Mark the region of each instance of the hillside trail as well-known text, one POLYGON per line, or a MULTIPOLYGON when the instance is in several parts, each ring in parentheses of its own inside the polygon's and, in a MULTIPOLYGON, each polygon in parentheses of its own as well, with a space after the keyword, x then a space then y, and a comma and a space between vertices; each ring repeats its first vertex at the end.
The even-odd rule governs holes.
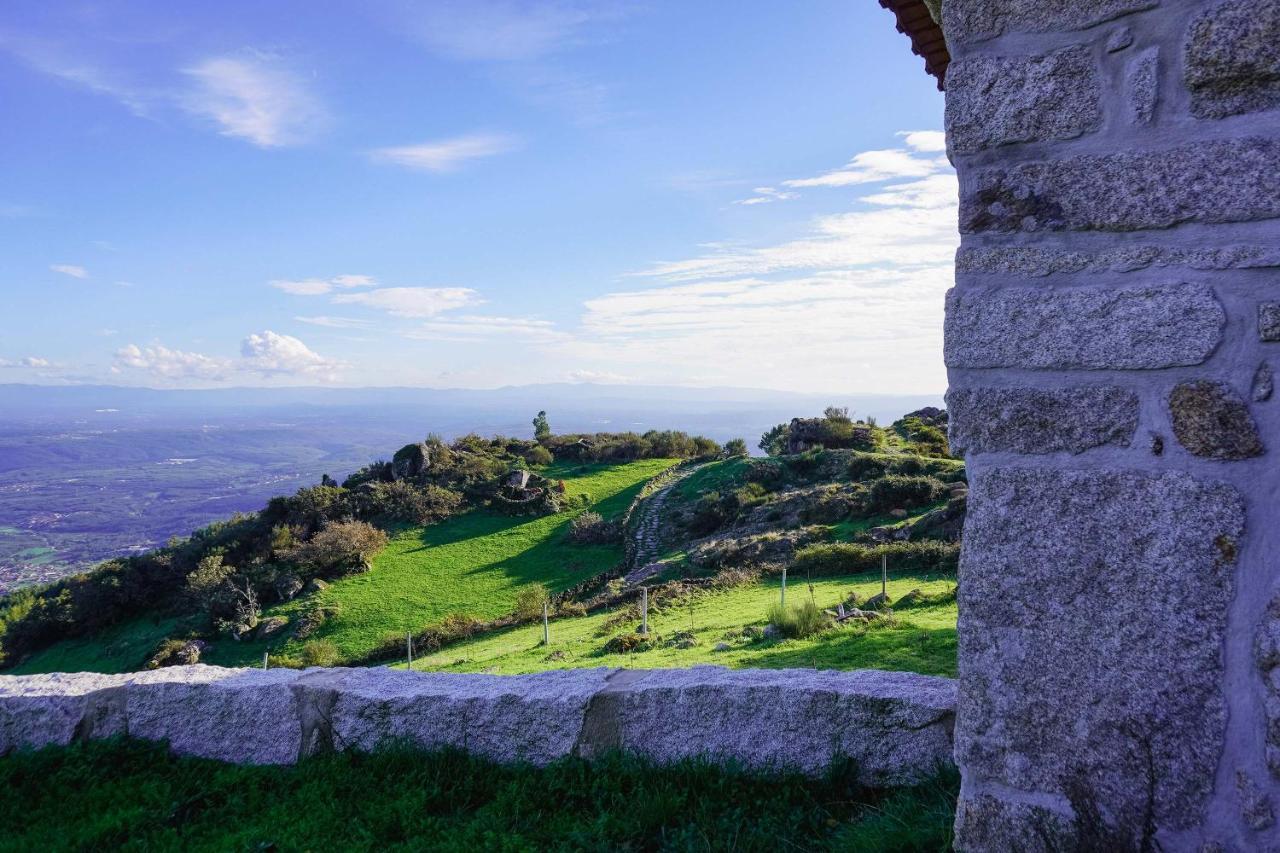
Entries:
POLYGON ((662 488, 641 500, 637 508, 639 518, 629 536, 630 569, 624 577, 624 588, 634 587, 656 574, 662 569, 662 564, 657 561, 660 545, 659 528, 663 509, 672 489, 707 463, 681 468, 662 488))

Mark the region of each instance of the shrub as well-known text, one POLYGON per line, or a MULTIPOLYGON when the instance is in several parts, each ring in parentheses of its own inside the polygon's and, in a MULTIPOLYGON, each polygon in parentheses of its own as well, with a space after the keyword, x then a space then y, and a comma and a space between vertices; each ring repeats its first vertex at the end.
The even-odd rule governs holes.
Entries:
POLYGON ((553 454, 545 447, 538 445, 529 450, 524 454, 524 458, 527 463, 534 466, 543 466, 551 464, 554 460, 553 454))
POLYGON ((587 608, 585 604, 574 601, 564 601, 559 604, 556 609, 556 615, 562 617, 581 617, 587 615, 587 608))
POLYGON ((728 514, 719 492, 709 492, 702 495, 694 505, 689 524, 689 530, 695 537, 709 534, 720 528, 728 519, 728 514))
POLYGON ((744 457, 748 455, 748 448, 745 440, 741 438, 734 438, 725 443, 724 448, 724 455, 729 458, 738 457, 744 457))
POLYGON ((919 540, 876 544, 848 543, 822 543, 803 547, 795 554, 794 569, 797 573, 805 573, 809 576, 827 576, 880 570, 882 559, 887 558, 889 568, 894 571, 907 571, 931 573, 954 573, 957 569, 960 544, 930 540, 919 540))
POLYGON ((328 640, 311 640, 305 643, 301 651, 301 661, 305 666, 332 667, 338 665, 341 659, 340 653, 336 644, 328 640))
POLYGON ((516 598, 515 607, 515 614, 521 621, 529 621, 541 618, 544 605, 549 603, 550 598, 547 588, 541 584, 532 584, 521 589, 516 598))
POLYGON ((782 636, 790 638, 802 638, 814 635, 830 626, 830 618, 818 608, 814 602, 806 599, 797 605, 784 606, 779 602, 771 606, 768 612, 768 619, 782 636))
POLYGON ((617 524, 604 519, 599 513, 590 511, 577 516, 569 523, 567 536, 571 541, 581 544, 607 544, 617 542, 621 537, 621 532, 617 524))
POLYGON ((876 479, 886 474, 888 470, 888 460, 881 456, 863 453, 854 453, 849 462, 848 472, 851 479, 858 480, 876 479))
POLYGON ((438 522, 456 513, 462 507, 463 497, 460 493, 432 484, 420 486, 404 479, 391 482, 369 483, 359 489, 354 500, 360 516, 390 522, 397 521, 422 525, 438 522))
POLYGON ((384 532, 365 522, 332 522, 307 541, 288 552, 289 559, 314 574, 338 575, 355 573, 370 570, 372 557, 387 544, 388 538, 384 532))
POLYGON ((604 649, 606 653, 628 653, 649 650, 652 646, 652 638, 638 633, 626 633, 614 637, 605 644, 604 649))
POLYGON ((884 512, 897 508, 910 509, 928 505, 940 499, 947 491, 946 485, 936 478, 921 476, 888 475, 877 480, 871 485, 868 498, 868 509, 873 512, 884 512))

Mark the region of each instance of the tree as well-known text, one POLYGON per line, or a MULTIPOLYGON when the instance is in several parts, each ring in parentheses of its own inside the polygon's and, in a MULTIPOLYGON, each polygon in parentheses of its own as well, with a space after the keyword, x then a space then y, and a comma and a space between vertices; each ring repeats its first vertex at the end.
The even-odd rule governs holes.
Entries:
POLYGON ((848 407, 828 406, 824 411, 825 418, 830 421, 841 421, 848 422, 852 420, 849 411, 848 407))
POLYGON ((287 555, 292 562, 314 574, 329 575, 347 574, 366 571, 371 567, 371 558, 387 544, 388 538, 385 533, 366 522, 333 522, 317 533, 309 540, 293 548, 287 555))
POLYGON ((724 446, 724 452, 727 457, 743 457, 748 455, 748 449, 745 440, 741 438, 735 438, 728 441, 724 446))
POLYGON ((534 439, 540 442, 550 438, 552 434, 546 411, 543 410, 538 412, 532 422, 534 429, 534 439))
POLYGON ((758 447, 770 456, 780 456, 786 453, 790 429, 789 424, 779 424, 763 434, 759 442, 758 447))

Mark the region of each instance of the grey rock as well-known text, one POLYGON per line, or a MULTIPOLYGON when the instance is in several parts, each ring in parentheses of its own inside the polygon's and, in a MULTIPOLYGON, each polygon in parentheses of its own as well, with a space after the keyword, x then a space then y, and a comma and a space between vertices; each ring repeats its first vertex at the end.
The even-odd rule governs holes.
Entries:
POLYGON ((1113 31, 1108 37, 1105 46, 1106 51, 1110 53, 1117 52, 1130 46, 1133 42, 1133 36, 1132 29, 1127 26, 1120 26, 1113 31))
POLYGON ((1158 99, 1158 76, 1159 56, 1157 48, 1151 48, 1144 51, 1125 65, 1125 79, 1131 123, 1141 125, 1149 124, 1153 118, 1158 99))
POLYGON ((1267 721, 1266 734, 1266 762, 1273 776, 1280 778, 1280 595, 1271 600, 1255 637, 1255 660, 1262 677, 1266 691, 1264 709, 1267 721))
POLYGON ((980 388, 952 389, 947 395, 950 426, 949 442, 953 451, 963 455, 969 453, 1010 452, 1035 454, 1065 451, 1078 454, 1092 448, 1107 445, 1129 446, 1138 424, 1139 400, 1136 393, 1122 388, 1104 386, 1051 389, 1023 388, 980 388))
POLYGON ((19 749, 37 749, 51 745, 65 745, 75 740, 119 735, 126 731, 123 688, 129 676, 87 673, 69 674, 53 674, 0 678, 0 755, 19 749))
POLYGON ((1259 339, 1264 342, 1280 342, 1280 302, 1267 302, 1258 304, 1258 331, 1259 339))
POLYGON ((944 355, 948 367, 975 368, 1011 367, 1049 369, 1150 369, 1200 364, 1218 347, 1227 317, 1209 287, 1198 283, 1143 287, 1053 289, 1026 287, 953 289, 947 294, 944 355))
POLYGON ((278 598, 282 601, 287 601, 297 596, 304 588, 304 583, 298 576, 290 573, 286 573, 279 576, 274 583, 274 588, 278 598))
MULTIPOLYGON (((958 586, 960 695, 956 727, 956 759, 967 775, 1013 789, 1069 800, 1076 814, 1102 810, 1115 837, 1142 832, 1149 804, 1159 828, 1178 829, 1196 825, 1212 792, 1226 727, 1222 653, 1228 606, 1234 596, 1233 565, 1245 518, 1244 501, 1233 487, 1178 472, 1152 476, 1137 471, 1071 470, 1000 467, 974 473, 958 586)), ((963 834, 956 843, 960 849, 983 849, 963 834)))
POLYGON ((1274 392, 1274 373, 1270 364, 1264 361, 1260 363, 1254 374, 1251 386, 1251 398, 1257 402, 1264 402, 1270 399, 1274 392))
POLYGON ((1201 380, 1177 384, 1169 398, 1169 407, 1174 435, 1182 446, 1195 456, 1221 460, 1239 460, 1259 456, 1265 451, 1255 423, 1244 400, 1226 384, 1201 380))
POLYGON ((1002 145, 1034 141, 1071 139, 1100 128, 1102 118, 1100 84, 1093 53, 1085 46, 1076 46, 1045 55, 1012 57, 972 56, 951 62, 947 71, 946 123, 948 144, 952 154, 967 154, 1002 145))
POLYGON ((1185 222, 1240 222, 1280 216, 1280 171, 1273 167, 1280 154, 1280 138, 1246 137, 1232 140, 1200 142, 1162 150, 1089 155, 976 171, 961 183, 960 230, 965 233, 1060 230, 1129 231, 1169 227, 1185 222))
POLYGON ((937 677, 868 670, 842 673, 808 670, 728 670, 722 667, 700 666, 681 670, 631 671, 633 679, 618 691, 602 693, 592 711, 598 721, 589 753, 617 747, 663 764, 699 756, 719 760, 730 757, 751 768, 787 768, 818 774, 839 757, 853 760, 861 783, 872 785, 910 784, 928 777, 936 768, 950 764, 950 729, 955 698, 955 682, 937 677))
POLYGON ((1191 96, 1191 113, 1198 118, 1217 118, 1280 107, 1280 0, 1228 0, 1205 9, 1193 19, 1188 29, 1184 52, 1184 81, 1191 96))
POLYGON ((948 43, 954 45, 993 38, 1007 32, 1041 32, 1082 29, 1117 18, 1129 13, 1155 7, 1158 0, 1043 0, 1039 2, 1025 2, 1021 0, 946 0, 943 6, 944 30, 948 43))
POLYGON ((1129 272, 1148 268, 1185 267, 1200 270, 1218 270, 1280 267, 1280 250, 1259 246, 1227 246, 1219 248, 1191 248, 1139 245, 1093 252, 1047 249, 1032 247, 963 247, 957 253, 957 273, 1004 274, 1020 276, 1043 276, 1084 272, 1129 272))
POLYGON ((719 652, 729 651, 732 647, 729 643, 725 642, 717 642, 713 648, 714 651, 719 652))
POLYGON ((996 853, 1000 851, 1017 851, 1021 853, 1056 853, 1079 848, 1075 842, 1078 831, 1072 814, 1065 809, 1054 809, 1044 805, 1020 802, 988 794, 972 796, 962 791, 957 803, 954 849, 960 853, 996 853))
POLYGON ((1275 823, 1273 810, 1269 797, 1245 771, 1239 769, 1236 774, 1236 789, 1242 820, 1252 831, 1260 831, 1270 827, 1275 823))
POLYGON ((263 618, 259 623, 255 632, 255 638, 258 640, 270 639, 281 634, 289 624, 289 618, 282 616, 269 616, 263 618))

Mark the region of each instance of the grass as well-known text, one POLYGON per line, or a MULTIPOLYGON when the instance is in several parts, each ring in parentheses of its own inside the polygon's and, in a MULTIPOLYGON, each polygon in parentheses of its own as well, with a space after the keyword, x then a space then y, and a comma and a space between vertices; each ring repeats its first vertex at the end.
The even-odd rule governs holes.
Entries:
POLYGON ((168 755, 162 746, 124 741, 104 741, 9 755, 0 760, 0 850, 60 851, 122 848, 153 851, 296 850, 730 850, 948 851, 958 781, 953 772, 920 787, 886 792, 863 789, 846 766, 821 779, 749 773, 690 762, 659 768, 616 754, 591 763, 569 758, 543 768, 496 765, 455 752, 425 753, 402 749, 320 756, 293 767, 245 767, 168 755))
MULTIPOLYGON (((395 534, 387 548, 376 557, 370 572, 338 580, 315 597, 265 608, 263 616, 283 615, 293 619, 316 603, 338 607, 339 612, 311 637, 333 642, 345 659, 363 656, 379 646, 386 635, 421 629, 448 615, 463 612, 488 620, 512 612, 519 589, 540 582, 556 592, 616 566, 624 556, 621 545, 579 545, 566 542, 564 536, 569 521, 585 509, 530 519, 477 510, 432 526, 404 528, 395 534)), ((87 639, 63 641, 32 656, 12 672, 92 671, 117 672, 139 669, 172 625, 143 618, 87 639)), ((609 518, 621 515, 647 480, 671 466, 677 460, 643 460, 619 465, 553 465, 543 472, 548 478, 565 480, 570 495, 589 495, 594 510, 609 518)), ((202 657, 203 662, 225 666, 259 665, 264 651, 298 656, 301 642, 234 641, 224 639, 213 644, 202 657)))
MULTIPOLYGON (((456 644, 415 660, 415 669, 510 674, 565 668, 603 666, 649 668, 683 667, 710 662, 735 668, 758 667, 771 668, 804 667, 843 669, 876 668, 955 677, 956 671, 956 607, 953 601, 897 611, 894 626, 868 628, 863 625, 840 627, 803 639, 768 641, 730 637, 750 625, 764 626, 769 607, 780 598, 780 581, 768 581, 694 596, 687 605, 650 613, 650 632, 665 639, 690 629, 698 644, 687 648, 663 645, 644 651, 605 653, 602 648, 611 637, 636 630, 638 618, 605 627, 618 611, 552 620, 550 647, 541 646, 541 624, 505 629, 456 644), (715 651, 717 643, 728 643, 727 650, 715 651)), ((854 590, 865 598, 880 591, 879 576, 864 574, 813 580, 814 599, 819 607, 833 607, 854 590)), ((955 587, 952 576, 890 575, 889 594, 894 599, 917 587, 928 596, 946 593, 955 587)), ((788 604, 798 604, 809 596, 803 578, 790 578, 788 585, 788 604)))

